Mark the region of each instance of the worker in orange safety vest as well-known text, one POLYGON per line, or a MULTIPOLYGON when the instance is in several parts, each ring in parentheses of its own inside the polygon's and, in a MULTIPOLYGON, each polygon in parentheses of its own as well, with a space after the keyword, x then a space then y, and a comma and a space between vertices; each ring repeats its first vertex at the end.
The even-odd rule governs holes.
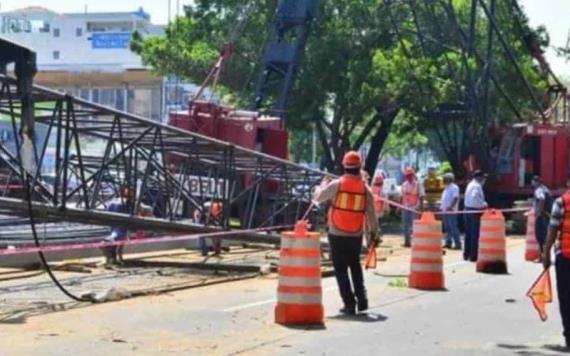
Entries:
MULTIPOLYGON (((205 215, 202 215, 199 210, 196 211, 194 218, 196 222, 201 223, 207 226, 220 226, 223 210, 223 203, 218 201, 211 202, 206 202, 204 206, 206 213, 205 215)), ((222 239, 214 237, 212 239, 214 255, 217 256, 221 254, 222 246, 222 239)), ((203 256, 207 256, 209 248, 206 243, 206 239, 200 236, 199 241, 199 245, 203 256)))
POLYGON ((382 173, 377 174, 373 180, 371 189, 374 199, 374 203, 376 218, 379 219, 383 217, 384 209, 384 201, 381 199, 384 199, 384 189, 383 191, 384 183, 384 177, 382 173))
POLYGON ((551 267, 551 251, 556 242, 558 241, 555 252, 556 256, 555 264, 557 288, 560 310, 563 326, 563 335, 565 338, 565 345, 568 351, 570 351, 570 176, 567 177, 567 191, 553 203, 550 219, 548 236, 544 247, 542 259, 545 270, 551 267))
POLYGON ((375 216, 373 194, 362 178, 360 170, 362 162, 359 152, 351 151, 345 154, 343 161, 344 173, 339 179, 331 180, 326 178, 315 193, 314 200, 318 203, 331 201, 328 217, 328 237, 335 274, 344 305, 340 313, 351 315, 356 313, 356 308, 360 311, 368 310, 368 302, 360 259, 365 229, 369 230, 367 243, 369 247, 377 243, 378 224, 375 216), (352 278, 353 291, 349 277, 349 271, 352 278))
POLYGON ((403 209, 402 210, 402 219, 404 235, 404 247, 411 247, 411 244, 413 221, 418 217, 416 212, 423 211, 423 199, 425 195, 423 187, 420 181, 417 179, 415 170, 409 166, 405 171, 405 180, 402 185, 402 193, 401 191, 403 209))

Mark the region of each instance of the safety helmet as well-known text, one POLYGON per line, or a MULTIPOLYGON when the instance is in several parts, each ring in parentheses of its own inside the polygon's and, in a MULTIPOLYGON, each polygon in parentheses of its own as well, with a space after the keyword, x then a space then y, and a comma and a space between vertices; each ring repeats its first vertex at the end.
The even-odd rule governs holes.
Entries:
POLYGON ((361 157, 359 153, 355 151, 348 151, 344 156, 342 163, 343 167, 349 169, 360 168, 362 163, 361 161, 361 157))

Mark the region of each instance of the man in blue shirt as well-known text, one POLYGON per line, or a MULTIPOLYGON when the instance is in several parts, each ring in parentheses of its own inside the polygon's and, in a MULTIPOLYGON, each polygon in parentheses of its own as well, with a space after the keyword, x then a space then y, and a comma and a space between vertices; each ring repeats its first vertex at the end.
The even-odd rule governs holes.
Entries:
MULTIPOLYGON (((119 193, 119 196, 109 202, 107 209, 110 212, 124 214, 130 214, 130 194, 128 188, 122 188, 119 193)), ((105 266, 108 267, 123 263, 122 256, 123 246, 110 246, 102 248, 106 259, 105 266)), ((122 227, 115 227, 117 226, 111 228, 111 232, 109 236, 105 238, 105 242, 125 241, 128 236, 128 230, 122 227)))
POLYGON ((444 214, 442 218, 446 231, 445 248, 451 249, 453 241, 455 250, 461 250, 462 246, 458 224, 458 217, 456 213, 458 210, 460 195, 460 189, 454 182, 454 175, 451 173, 446 173, 443 178, 445 186, 441 200, 441 209, 444 214))

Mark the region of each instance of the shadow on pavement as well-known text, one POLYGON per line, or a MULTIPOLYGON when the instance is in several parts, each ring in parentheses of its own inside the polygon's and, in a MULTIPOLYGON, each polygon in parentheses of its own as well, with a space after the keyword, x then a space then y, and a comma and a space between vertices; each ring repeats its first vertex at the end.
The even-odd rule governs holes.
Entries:
POLYGON ((540 349, 536 347, 530 347, 526 345, 510 344, 497 344, 497 347, 503 349, 512 350, 516 355, 527 356, 557 356, 562 354, 566 354, 570 353, 570 349, 565 347, 561 345, 543 345, 540 349))
POLYGON ((525 350, 529 349, 529 347, 525 345, 504 344, 503 344, 497 344, 497 347, 504 349, 513 350, 525 350))
POLYGON ((570 348, 566 347, 562 345, 543 345, 542 348, 546 350, 557 352, 561 353, 570 354, 570 348))
POLYGON ((381 314, 373 313, 360 313, 362 314, 350 315, 342 315, 344 314, 334 316, 327 318, 330 319, 348 321, 353 321, 367 323, 384 322, 389 318, 381 314))
POLYGON ((326 330, 326 326, 324 324, 322 325, 280 325, 288 329, 297 330, 311 331, 315 331, 326 330))

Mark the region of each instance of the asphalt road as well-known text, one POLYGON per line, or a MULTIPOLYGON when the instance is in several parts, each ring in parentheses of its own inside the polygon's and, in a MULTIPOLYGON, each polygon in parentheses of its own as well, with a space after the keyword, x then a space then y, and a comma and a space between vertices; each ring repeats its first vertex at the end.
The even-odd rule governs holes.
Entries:
POLYGON ((476 273, 474 264, 463 262, 456 251, 445 256, 447 291, 437 292, 419 291, 400 286, 409 269, 407 256, 394 257, 380 264, 378 269, 366 274, 371 306, 370 313, 352 318, 341 317, 336 311, 341 307, 334 279, 326 279, 324 299, 327 317, 325 328, 287 328, 273 323, 276 281, 275 276, 155 296, 93 306, 21 320, 14 324, 0 324, 0 355, 34 354, 39 355, 145 355, 168 354, 193 355, 394 355, 561 355, 558 345, 562 342, 560 322, 556 303, 549 306, 550 319, 545 323, 540 321, 525 293, 540 271, 540 265, 524 262, 522 241, 515 241, 509 248, 509 275, 486 275, 476 273))

